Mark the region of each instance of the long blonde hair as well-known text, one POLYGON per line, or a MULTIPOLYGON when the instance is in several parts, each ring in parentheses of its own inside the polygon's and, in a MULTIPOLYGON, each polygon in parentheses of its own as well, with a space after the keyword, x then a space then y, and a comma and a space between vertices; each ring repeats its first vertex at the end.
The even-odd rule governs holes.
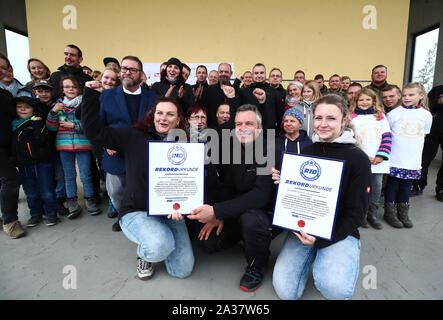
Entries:
POLYGON ((300 96, 302 101, 304 101, 303 98, 303 92, 305 88, 306 87, 311 88, 309 89, 313 90, 313 96, 311 101, 314 101, 320 98, 321 97, 321 93, 319 88, 317 82, 313 80, 309 80, 311 81, 307 81, 303 86, 302 91, 301 89, 301 94, 300 96))
POLYGON ((429 106, 429 102, 426 90, 422 84, 417 82, 411 82, 413 83, 408 83, 407 85, 403 87, 402 94, 405 89, 417 89, 419 93, 419 94, 423 94, 425 96, 420 100, 419 105, 420 105, 425 109, 429 111, 430 110, 429 106))
POLYGON ((358 100, 362 95, 366 95, 370 97, 371 98, 373 102, 374 114, 377 120, 380 120, 383 113, 384 113, 384 109, 381 104, 378 96, 372 89, 368 88, 362 88, 360 91, 359 90, 351 103, 350 110, 351 113, 354 113, 356 109, 358 104, 358 100))

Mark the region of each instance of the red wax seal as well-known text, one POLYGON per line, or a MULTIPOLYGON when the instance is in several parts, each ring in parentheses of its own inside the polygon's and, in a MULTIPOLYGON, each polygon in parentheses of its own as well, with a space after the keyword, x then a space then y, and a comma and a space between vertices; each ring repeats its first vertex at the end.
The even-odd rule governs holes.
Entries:
POLYGON ((305 227, 305 222, 303 220, 299 220, 298 222, 298 226, 301 228, 305 227))
POLYGON ((180 208, 180 204, 178 203, 174 203, 173 206, 174 211, 175 210, 179 210, 180 208))

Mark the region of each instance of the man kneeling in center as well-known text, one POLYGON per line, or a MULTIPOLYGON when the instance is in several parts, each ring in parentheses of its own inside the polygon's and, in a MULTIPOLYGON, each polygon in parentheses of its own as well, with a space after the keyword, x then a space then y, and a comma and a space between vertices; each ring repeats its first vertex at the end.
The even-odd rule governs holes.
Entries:
POLYGON ((267 165, 259 163, 256 153, 252 151, 262 143, 264 147, 262 149, 266 150, 266 141, 263 137, 261 115, 256 106, 247 104, 238 108, 235 117, 235 135, 240 143, 241 162, 226 165, 226 173, 222 188, 222 192, 226 200, 210 205, 205 204, 192 211, 188 218, 205 224, 199 236, 201 247, 208 252, 212 252, 233 247, 241 238, 243 242, 247 264, 246 270, 240 281, 240 289, 250 292, 257 290, 261 284, 263 280, 270 253, 270 247, 272 232, 272 214, 275 189, 269 170, 261 170, 267 165), (215 228, 216 232, 210 233, 215 228))

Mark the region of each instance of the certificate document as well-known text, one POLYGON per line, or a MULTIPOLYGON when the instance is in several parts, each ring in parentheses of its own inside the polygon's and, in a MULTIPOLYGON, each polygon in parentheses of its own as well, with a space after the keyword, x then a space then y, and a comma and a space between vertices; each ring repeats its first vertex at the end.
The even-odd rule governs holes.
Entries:
POLYGON ((154 141, 147 141, 147 148, 148 173, 147 182, 147 200, 148 215, 167 215, 177 212, 184 214, 188 214, 192 210, 204 204, 204 172, 205 144, 197 142, 193 143, 185 143, 154 141))
POLYGON ((278 187, 273 219, 273 224, 277 226, 295 231, 302 231, 315 237, 331 240, 335 219, 336 210, 340 189, 344 164, 343 160, 330 159, 294 154, 285 152, 283 155, 280 179, 278 187))

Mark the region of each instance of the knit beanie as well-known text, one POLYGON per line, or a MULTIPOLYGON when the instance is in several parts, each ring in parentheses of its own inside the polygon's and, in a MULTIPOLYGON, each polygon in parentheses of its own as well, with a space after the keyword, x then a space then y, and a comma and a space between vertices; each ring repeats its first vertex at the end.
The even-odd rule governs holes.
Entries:
POLYGON ((297 118, 303 126, 304 120, 302 111, 294 107, 287 109, 283 116, 283 120, 286 116, 291 116, 297 118))
POLYGON ((181 72, 182 68, 182 64, 180 60, 176 58, 173 57, 171 58, 167 61, 166 67, 168 67, 170 65, 177 65, 181 72))

